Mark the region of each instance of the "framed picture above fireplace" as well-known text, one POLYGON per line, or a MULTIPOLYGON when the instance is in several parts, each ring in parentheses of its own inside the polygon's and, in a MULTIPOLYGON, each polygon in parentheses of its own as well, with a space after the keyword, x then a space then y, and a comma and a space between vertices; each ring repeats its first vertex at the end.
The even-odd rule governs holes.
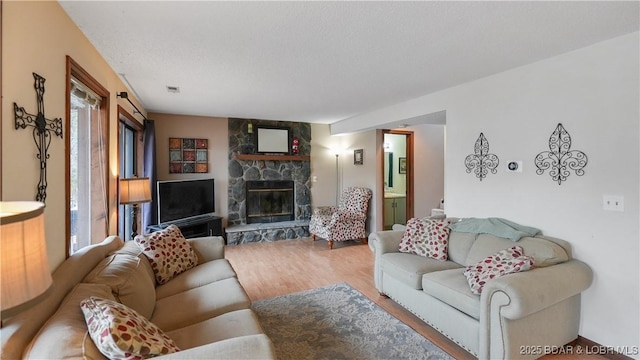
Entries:
POLYGON ((281 127, 273 127, 257 126, 254 132, 255 134, 257 153, 262 154, 290 154, 291 135, 289 128, 281 127))

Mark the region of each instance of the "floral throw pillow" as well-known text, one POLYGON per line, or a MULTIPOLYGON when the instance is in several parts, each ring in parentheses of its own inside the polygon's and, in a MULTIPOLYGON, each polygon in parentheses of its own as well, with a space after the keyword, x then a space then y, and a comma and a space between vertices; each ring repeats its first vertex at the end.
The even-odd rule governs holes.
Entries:
POLYGON ((448 259, 447 251, 448 249, 448 241, 450 229, 448 227, 451 221, 444 219, 412 218, 407 223, 403 236, 399 245, 399 251, 404 252, 411 253, 444 261, 448 259))
POLYGON ((178 227, 173 224, 164 229, 150 234, 139 235, 135 237, 135 241, 150 262, 158 284, 164 284, 179 274, 196 266, 198 263, 197 255, 180 231, 178 227))
POLYGON ((81 301, 80 306, 86 321, 90 337, 103 355, 110 359, 131 359, 135 360, 173 353, 181 351, 161 329, 133 310, 115 301, 91 296, 81 301))
POLYGON ((534 261, 533 257, 524 255, 522 247, 518 246, 514 246, 508 249, 501 250, 495 254, 489 256, 476 264, 467 266, 464 273, 472 292, 477 295, 481 294, 483 288, 487 281, 508 274, 530 270, 534 265, 534 261))

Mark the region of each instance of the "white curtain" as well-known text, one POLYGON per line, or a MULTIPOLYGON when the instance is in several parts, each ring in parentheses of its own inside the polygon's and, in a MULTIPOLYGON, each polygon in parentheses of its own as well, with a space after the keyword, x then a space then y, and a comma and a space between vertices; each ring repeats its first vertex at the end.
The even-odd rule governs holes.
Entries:
POLYGON ((71 186, 71 233, 72 239, 71 253, 75 252, 85 246, 102 241, 107 236, 109 227, 108 221, 107 176, 108 146, 108 119, 102 116, 101 97, 76 80, 72 78, 71 89, 71 172, 70 176, 71 186))

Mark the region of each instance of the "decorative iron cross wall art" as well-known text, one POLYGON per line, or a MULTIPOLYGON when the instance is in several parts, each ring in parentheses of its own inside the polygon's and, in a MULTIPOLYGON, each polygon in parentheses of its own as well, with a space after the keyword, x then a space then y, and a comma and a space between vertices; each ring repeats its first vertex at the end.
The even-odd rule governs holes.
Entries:
POLYGON ((37 115, 30 114, 25 111, 24 107, 19 107, 14 101, 15 127, 16 130, 20 128, 24 129, 28 126, 33 127, 33 138, 39 153, 36 155, 40 162, 40 177, 37 190, 36 201, 45 202, 47 185, 46 172, 47 159, 49 159, 48 149, 51 142, 51 132, 62 139, 62 122, 61 118, 56 118, 52 120, 45 118, 43 95, 45 91, 44 84, 45 78, 33 72, 34 80, 34 85, 38 110, 37 115))
POLYGON ((535 164, 537 168, 536 173, 541 176, 546 169, 551 169, 549 173, 554 181, 561 185, 564 180, 565 182, 573 169, 578 176, 584 175, 584 168, 589 160, 584 152, 577 150, 570 150, 571 146, 571 137, 560 122, 549 138, 549 147, 550 151, 545 151, 538 154, 535 158, 535 164))
POLYGON ((475 143, 474 150, 474 154, 468 155, 465 159, 466 172, 471 173, 472 169, 481 182, 487 175, 489 171, 495 175, 497 171, 497 167, 499 163, 499 159, 497 155, 489 153, 489 143, 482 131, 475 143))

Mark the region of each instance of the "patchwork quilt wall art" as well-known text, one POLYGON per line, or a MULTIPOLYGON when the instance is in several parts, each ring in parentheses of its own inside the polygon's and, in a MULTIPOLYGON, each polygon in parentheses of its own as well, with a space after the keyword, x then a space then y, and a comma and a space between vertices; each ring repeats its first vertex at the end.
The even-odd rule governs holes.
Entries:
POLYGON ((180 138, 169 138, 169 173, 208 173, 208 139, 180 138))

